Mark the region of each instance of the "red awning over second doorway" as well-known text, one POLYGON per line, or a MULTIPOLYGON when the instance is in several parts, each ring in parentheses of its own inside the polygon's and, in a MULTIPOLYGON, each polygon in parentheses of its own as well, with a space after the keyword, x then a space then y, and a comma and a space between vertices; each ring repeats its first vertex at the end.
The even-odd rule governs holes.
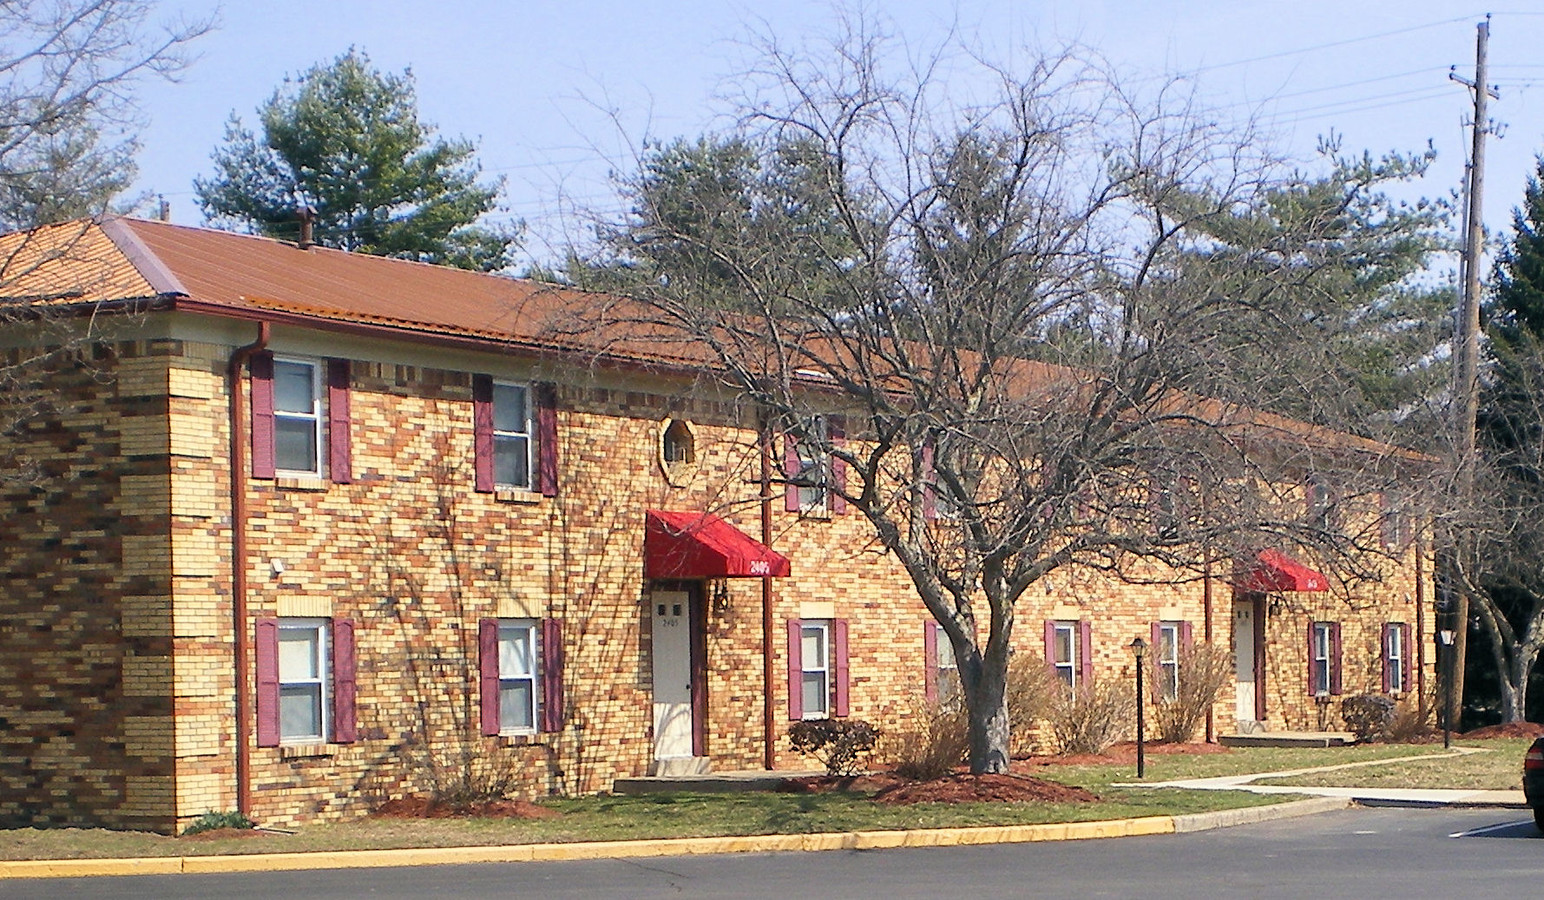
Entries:
POLYGON ((652 579, 684 579, 742 577, 784 577, 790 575, 791 565, 787 558, 745 534, 721 518, 707 513, 654 511, 646 512, 644 556, 646 577, 652 579))
POLYGON ((1240 591, 1261 592, 1316 592, 1328 590, 1328 580, 1323 574, 1300 563, 1285 554, 1275 550, 1267 549, 1259 553, 1253 566, 1249 568, 1241 567, 1234 580, 1235 585, 1240 591))

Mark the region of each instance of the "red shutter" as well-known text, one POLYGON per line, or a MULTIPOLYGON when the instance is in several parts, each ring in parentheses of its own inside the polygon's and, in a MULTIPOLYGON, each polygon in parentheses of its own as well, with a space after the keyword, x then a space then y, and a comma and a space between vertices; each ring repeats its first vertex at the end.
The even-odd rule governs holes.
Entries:
POLYGON ((1180 650, 1187 652, 1193 649, 1194 643, 1193 627, 1191 622, 1185 621, 1180 624, 1180 650))
POLYGON ((333 680, 332 739, 333 743, 352 743, 357 740, 356 697, 355 623, 349 619, 338 619, 332 623, 332 676, 333 680))
POLYGON ((788 712, 790 721, 797 721, 803 718, 802 697, 802 646, 801 619, 790 619, 788 623, 788 712))
POLYGON ((937 515, 936 476, 934 461, 935 450, 931 437, 925 440, 921 452, 921 459, 922 497, 923 515, 925 519, 934 519, 937 515))
MULTIPOLYGON (((833 456, 831 462, 832 490, 829 492, 832 512, 839 515, 847 513, 847 502, 844 495, 847 479, 847 465, 845 461, 833 456)), ((845 446, 845 430, 846 420, 844 416, 829 416, 828 421, 828 433, 833 447, 845 446)))
POLYGON ((845 717, 849 715, 849 685, 848 624, 845 619, 835 619, 833 623, 834 667, 834 716, 845 717))
POLYGON ((499 661, 498 619, 484 618, 479 620, 479 665, 481 733, 486 736, 494 736, 500 734, 499 661))
POLYGON ((939 627, 936 622, 929 621, 924 624, 925 695, 927 702, 936 702, 938 698, 938 649, 939 627))
POLYGON ((1393 635, 1395 626, 1391 624, 1384 624, 1382 634, 1381 692, 1388 693, 1392 690, 1392 649, 1393 635))
POLYGON ((1094 673, 1092 647, 1091 622, 1081 619, 1078 624, 1079 630, 1079 651, 1082 683, 1085 687, 1092 684, 1094 673))
POLYGON ((329 476, 333 483, 346 484, 352 482, 350 384, 350 362, 345 359, 328 359, 327 364, 328 390, 328 416, 329 476))
POLYGON ((1056 623, 1052 620, 1046 620, 1044 624, 1044 657, 1047 668, 1054 677, 1055 674, 1055 643, 1056 623))
POLYGON ((275 450, 274 389, 273 385, 274 365, 272 352, 254 353, 249 362, 251 380, 250 389, 251 419, 251 476, 258 479, 274 479, 276 473, 275 450))
POLYGON ((493 382, 490 375, 474 375, 472 383, 474 446, 474 489, 478 492, 492 492, 494 488, 494 443, 493 382))
POLYGON ((1341 628, 1340 623, 1331 623, 1331 669, 1330 692, 1334 695, 1342 694, 1341 649, 1341 628))
POLYGON ((541 649, 542 663, 542 703, 540 731, 550 733, 562 731, 564 716, 564 651, 561 620, 554 618, 542 619, 541 649))
POLYGON ((558 440, 557 417, 557 391, 555 385, 548 383, 535 384, 536 414, 536 424, 538 444, 537 475, 537 488, 543 496, 556 497, 558 492, 558 440))
POLYGON ((1397 626, 1400 630, 1401 634, 1402 666, 1400 690, 1404 692, 1410 691, 1412 679, 1412 663, 1414 656, 1410 639, 1411 633, 1409 624, 1402 623, 1397 626))
POLYGON ((785 478, 785 512, 798 512, 800 508, 799 485, 795 482, 800 473, 800 463, 797 450, 797 437, 791 433, 785 435, 785 442, 783 471, 785 478))
POLYGON ((256 692, 257 743, 259 747, 278 747, 280 740, 278 649, 278 620, 271 618, 261 618, 256 621, 255 637, 256 692))
POLYGON ((1156 658, 1161 648, 1162 628, 1162 623, 1154 621, 1150 626, 1150 653, 1156 658))

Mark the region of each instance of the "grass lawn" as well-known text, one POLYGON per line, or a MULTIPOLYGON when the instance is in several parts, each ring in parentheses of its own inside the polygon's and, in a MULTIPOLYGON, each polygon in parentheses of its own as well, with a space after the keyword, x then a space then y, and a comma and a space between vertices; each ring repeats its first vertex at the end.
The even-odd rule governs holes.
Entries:
POLYGON ((1454 741, 1454 747, 1480 748, 1486 752, 1453 757, 1418 760, 1381 766, 1314 773, 1280 779, 1263 779, 1258 783, 1300 786, 1393 787, 1486 790, 1516 790, 1521 788, 1522 759, 1532 739, 1467 740, 1454 741))
MULTIPOLYGON (((1193 813, 1276 803, 1295 798, 1244 793, 1112 787, 1135 779, 1131 764, 1034 766, 1029 774, 1089 789, 1101 799, 1093 803, 973 803, 896 806, 874 803, 862 795, 758 793, 722 794, 677 793, 643 796, 598 796, 544 800, 563 816, 539 820, 482 818, 414 820, 371 818, 307 827, 294 834, 186 838, 93 829, 17 829, 0 831, 0 860, 301 852, 732 835, 902 829, 1082 821, 1193 813)), ((1374 745, 1342 748, 1247 748, 1212 754, 1153 754, 1148 757, 1147 781, 1286 770, 1393 757, 1441 754, 1440 746, 1374 745)), ((1497 752, 1451 760, 1400 763, 1398 769, 1433 765, 1431 779, 1472 779, 1481 768, 1494 770, 1486 784, 1499 781, 1503 769, 1514 787, 1525 741, 1465 742, 1494 747, 1497 752)), ((1384 770, 1370 766, 1345 775, 1360 784, 1384 770)), ((1391 783, 1412 784, 1409 775, 1401 775, 1391 783)), ((1332 783, 1321 775, 1303 783, 1332 783)))

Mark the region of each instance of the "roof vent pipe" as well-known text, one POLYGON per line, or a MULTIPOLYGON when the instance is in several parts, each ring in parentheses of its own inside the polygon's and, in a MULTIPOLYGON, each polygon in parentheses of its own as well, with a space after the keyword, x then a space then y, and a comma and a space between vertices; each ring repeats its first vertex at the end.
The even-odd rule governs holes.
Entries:
POLYGON ((304 251, 315 246, 314 233, 314 226, 317 214, 315 209, 308 204, 300 208, 297 213, 300 225, 300 237, 297 246, 304 251))

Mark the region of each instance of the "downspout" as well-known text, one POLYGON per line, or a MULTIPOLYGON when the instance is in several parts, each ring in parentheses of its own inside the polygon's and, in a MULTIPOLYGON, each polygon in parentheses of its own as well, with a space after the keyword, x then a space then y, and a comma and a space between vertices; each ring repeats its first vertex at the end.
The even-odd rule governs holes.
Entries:
MULTIPOLYGON (((764 576, 761 581, 762 646, 763 656, 763 708, 764 768, 769 771, 775 769, 775 709, 773 701, 774 663, 772 636, 774 632, 772 578, 764 576)), ((760 538, 763 545, 770 547, 772 538, 772 500, 770 494, 772 437, 769 417, 762 413, 758 424, 760 451, 760 538)))
POLYGON ((263 350, 269 342, 271 327, 268 321, 260 321, 256 342, 235 349, 230 359, 227 372, 230 430, 229 446, 231 499, 231 546, 233 626, 234 630, 236 713, 235 761, 237 809, 242 815, 249 815, 251 810, 250 751, 252 704, 248 672, 249 654, 247 620, 247 462, 248 431, 246 407, 242 402, 241 371, 252 355, 263 350))
MULTIPOLYGON (((1204 561, 1203 584, 1203 621, 1204 641, 1209 647, 1213 644, 1213 589, 1211 573, 1211 558, 1208 550, 1204 561)), ((1205 743, 1215 743, 1215 703, 1207 708, 1205 727, 1205 743)))
POLYGON ((1414 542, 1415 570, 1415 596, 1416 636, 1415 640, 1418 708, 1421 723, 1426 721, 1427 703, 1425 663, 1425 628, 1424 601, 1425 591, 1423 565, 1423 550, 1421 538, 1417 536, 1414 542))

